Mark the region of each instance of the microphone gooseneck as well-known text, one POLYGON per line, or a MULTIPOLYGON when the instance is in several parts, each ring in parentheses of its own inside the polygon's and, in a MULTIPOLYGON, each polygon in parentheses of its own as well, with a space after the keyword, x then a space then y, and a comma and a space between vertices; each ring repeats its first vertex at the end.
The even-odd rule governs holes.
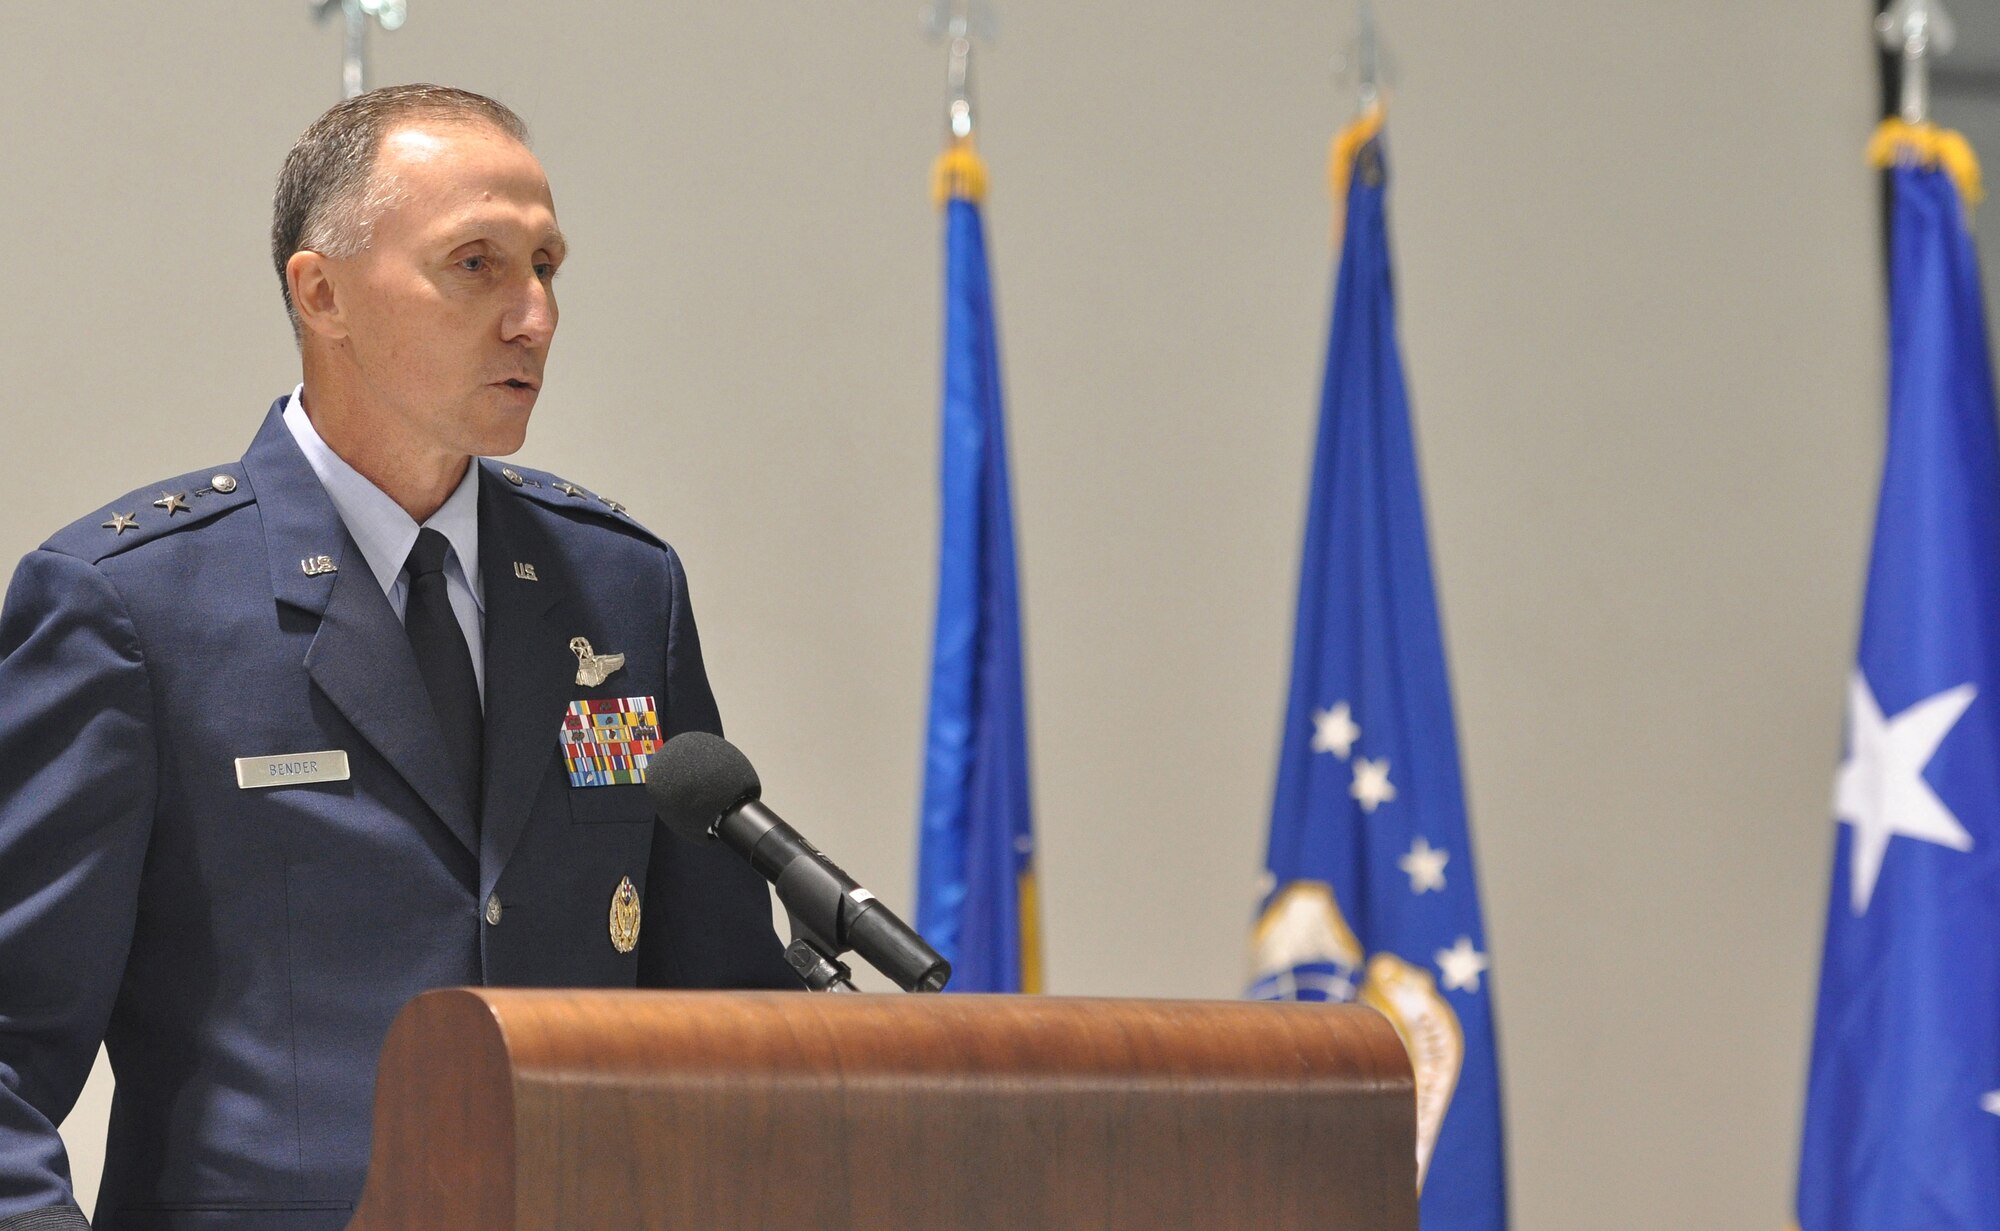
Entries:
POLYGON ((907 991, 941 991, 950 977, 950 966, 922 937, 761 802, 761 783, 747 758, 727 740, 701 731, 674 736, 648 763, 646 787, 660 819, 672 832, 689 841, 719 840, 748 861, 773 886, 791 918, 795 933, 794 950, 801 945, 837 970, 837 955, 851 949, 907 991))

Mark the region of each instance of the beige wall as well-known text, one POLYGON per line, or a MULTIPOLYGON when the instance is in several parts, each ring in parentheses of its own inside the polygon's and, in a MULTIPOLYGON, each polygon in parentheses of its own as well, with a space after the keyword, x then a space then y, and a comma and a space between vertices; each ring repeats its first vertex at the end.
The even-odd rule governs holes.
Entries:
MULTIPOLYGON (((1827 812, 1878 457, 1881 321, 1875 187, 1860 161, 1876 91, 1865 4, 1705 0, 1668 4, 1388 4, 1379 5, 1401 72, 1391 131, 1403 317, 1496 971, 1518 1226, 1543 1231, 1777 1226, 1786 1221, 1831 824, 1827 812)), ((977 74, 1010 391, 1052 986, 1062 993, 1234 995, 1266 821, 1329 276, 1323 149, 1348 104, 1325 70, 1351 19, 1342 5, 1006 1, 1004 35, 977 74)), ((933 569, 938 227, 924 188, 940 129, 942 54, 919 38, 908 3, 694 3, 413 0, 410 26, 378 41, 380 80, 440 79, 499 94, 531 119, 577 253, 561 284, 566 317, 526 458, 618 496, 684 550, 724 712, 770 795, 862 879, 907 905, 933 569)), ((334 96, 338 43, 296 4, 96 3, 0 5, 0 209, 11 273, 0 307, 6 558, 134 485, 237 456, 295 364, 264 250, 270 182, 287 143, 334 96)), ((89 1192, 104 1108, 94 1092, 67 1126, 89 1192)))

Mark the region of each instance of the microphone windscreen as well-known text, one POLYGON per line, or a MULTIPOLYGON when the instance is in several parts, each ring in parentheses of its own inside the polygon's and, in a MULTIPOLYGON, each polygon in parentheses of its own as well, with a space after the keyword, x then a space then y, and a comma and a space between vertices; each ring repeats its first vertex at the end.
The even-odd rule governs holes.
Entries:
POLYGON ((761 795, 761 784, 753 767, 741 751, 722 737, 694 730, 677 735, 650 757, 646 770, 646 788, 660 820, 673 832, 694 841, 708 840, 716 823, 731 810, 761 795))

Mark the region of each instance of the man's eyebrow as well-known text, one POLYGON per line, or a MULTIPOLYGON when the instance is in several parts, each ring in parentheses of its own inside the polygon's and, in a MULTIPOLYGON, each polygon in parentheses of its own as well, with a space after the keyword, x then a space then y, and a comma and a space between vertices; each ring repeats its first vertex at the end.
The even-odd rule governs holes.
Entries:
MULTIPOLYGON (((455 248, 485 238, 488 227, 478 222, 468 222, 454 229, 448 236, 446 241, 450 247, 455 248)), ((566 254, 569 246, 566 237, 559 227, 551 227, 541 237, 537 247, 559 254, 566 254)))

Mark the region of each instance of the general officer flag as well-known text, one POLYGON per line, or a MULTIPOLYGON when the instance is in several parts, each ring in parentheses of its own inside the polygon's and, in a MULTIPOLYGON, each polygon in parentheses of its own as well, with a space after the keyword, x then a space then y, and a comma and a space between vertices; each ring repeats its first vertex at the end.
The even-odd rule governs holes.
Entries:
POLYGON ((946 215, 946 316, 941 448, 942 502, 938 591, 920 832, 917 926, 952 966, 951 991, 1013 992, 1041 990, 1018 587, 998 347, 981 212, 986 175, 968 137, 955 143, 936 168, 937 192, 946 215))
POLYGON ((1334 176, 1346 217, 1327 357, 1296 618, 1296 641, 1272 816, 1265 897, 1253 940, 1254 996, 1271 999, 1368 1002, 1391 1018, 1410 1053, 1417 1077, 1421 1215, 1426 1231, 1499 1231, 1507 1222, 1498 1077, 1491 1014, 1491 977, 1461 786, 1452 707, 1431 576, 1418 474, 1397 340, 1384 202, 1387 176, 1379 110, 1373 110, 1335 142, 1334 176))
POLYGON ((1953 134, 1892 122, 1877 140, 1877 155, 1893 164, 1888 441, 1856 664, 1847 688, 1847 746, 1835 787, 1836 843, 1804 1122, 1797 1205, 1802 1231, 1969 1231, 2000 1226, 2000 440, 1976 252, 1951 166, 1971 191, 1977 180, 1969 149, 1953 134))

